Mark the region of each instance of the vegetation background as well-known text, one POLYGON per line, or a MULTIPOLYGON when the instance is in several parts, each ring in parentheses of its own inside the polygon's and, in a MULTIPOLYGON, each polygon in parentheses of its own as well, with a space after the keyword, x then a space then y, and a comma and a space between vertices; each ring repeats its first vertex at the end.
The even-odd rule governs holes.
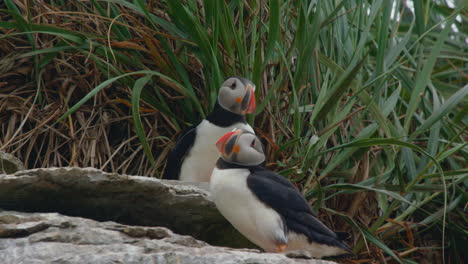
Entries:
POLYGON ((167 154, 182 131, 205 116, 213 107, 219 86, 225 78, 236 74, 251 79, 257 87, 258 112, 248 118, 266 146, 269 168, 277 171, 296 184, 319 213, 321 219, 334 229, 350 232, 349 244, 353 245, 358 258, 347 263, 461 263, 467 260, 468 231, 467 216, 467 145, 468 43, 467 2, 462 0, 418 0, 410 1, 358 0, 210 1, 102 0, 76 1, 54 0, 2 0, 0 4, 0 150, 11 153, 23 160, 28 168, 59 166, 90 166, 113 172, 159 177, 164 167, 167 154))

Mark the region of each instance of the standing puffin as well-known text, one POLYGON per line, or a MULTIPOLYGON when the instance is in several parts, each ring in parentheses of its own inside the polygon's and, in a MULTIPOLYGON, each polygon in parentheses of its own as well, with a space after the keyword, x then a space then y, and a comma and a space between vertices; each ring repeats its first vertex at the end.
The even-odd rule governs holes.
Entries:
POLYGON ((217 100, 213 112, 209 115, 196 126, 192 127, 181 136, 176 145, 169 154, 165 172, 163 176, 164 179, 175 179, 184 181, 199 182, 209 182, 212 171, 219 156, 219 154, 214 143, 221 136, 235 128, 241 128, 253 132, 251 127, 246 121, 245 114, 254 113, 256 108, 255 93, 255 85, 250 81, 244 78, 238 77, 231 77, 224 82, 219 91, 217 100))
POLYGON ((224 135, 217 141, 216 145, 221 155, 217 162, 210 181, 211 194, 218 209, 221 213, 235 228, 252 242, 262 248, 267 252, 297 253, 311 257, 318 258, 329 256, 341 256, 352 255, 351 249, 340 239, 338 235, 317 219, 316 215, 298 190, 287 180, 281 176, 260 166, 266 160, 261 143, 255 135, 248 131, 238 129, 224 135))

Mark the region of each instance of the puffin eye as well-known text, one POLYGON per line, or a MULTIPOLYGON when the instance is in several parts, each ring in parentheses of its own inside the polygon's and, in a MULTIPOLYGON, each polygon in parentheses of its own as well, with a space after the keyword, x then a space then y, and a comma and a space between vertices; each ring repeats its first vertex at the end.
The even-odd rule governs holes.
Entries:
POLYGON ((234 81, 230 86, 231 89, 235 89, 236 87, 236 83, 238 82, 234 81))
POLYGON ((252 147, 256 146, 255 145, 255 139, 253 139, 250 145, 252 147))

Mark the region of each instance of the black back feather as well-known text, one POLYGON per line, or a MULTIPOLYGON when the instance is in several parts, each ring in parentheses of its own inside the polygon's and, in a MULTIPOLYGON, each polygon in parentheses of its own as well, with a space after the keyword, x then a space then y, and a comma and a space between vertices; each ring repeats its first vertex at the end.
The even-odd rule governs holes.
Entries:
POLYGON ((197 134, 196 130, 196 126, 193 126, 186 131, 178 140, 175 147, 169 152, 166 166, 165 171, 162 178, 164 179, 177 180, 179 179, 180 170, 183 162, 186 156, 189 152, 193 145, 197 134))
POLYGON ((313 241, 319 243, 338 247, 348 251, 352 251, 336 234, 321 222, 318 219, 312 209, 299 191, 285 178, 273 172, 267 170, 258 166, 249 168, 251 172, 247 179, 247 185, 253 192, 258 199, 278 212, 284 219, 289 230, 304 235, 308 238, 309 242, 313 241))

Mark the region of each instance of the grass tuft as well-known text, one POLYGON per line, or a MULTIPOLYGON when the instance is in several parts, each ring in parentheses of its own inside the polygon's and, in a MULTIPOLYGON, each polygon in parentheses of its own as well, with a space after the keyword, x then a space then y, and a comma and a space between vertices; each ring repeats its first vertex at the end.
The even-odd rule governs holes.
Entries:
POLYGON ((25 161, 27 168, 58 166, 91 166, 114 172, 158 177, 165 166, 165 159, 180 132, 204 117, 213 108, 220 83, 228 76, 237 75, 252 79, 257 86, 258 112, 248 118, 266 146, 269 167, 295 183, 320 213, 320 218, 335 230, 352 232, 349 241, 358 255, 359 262, 398 263, 461 263, 467 258, 464 248, 467 243, 466 193, 468 148, 467 143, 468 45, 466 4, 459 1, 453 6, 444 1, 181 1, 126 0, 84 1, 5 1, 0 2, 0 150, 8 152, 25 161))

